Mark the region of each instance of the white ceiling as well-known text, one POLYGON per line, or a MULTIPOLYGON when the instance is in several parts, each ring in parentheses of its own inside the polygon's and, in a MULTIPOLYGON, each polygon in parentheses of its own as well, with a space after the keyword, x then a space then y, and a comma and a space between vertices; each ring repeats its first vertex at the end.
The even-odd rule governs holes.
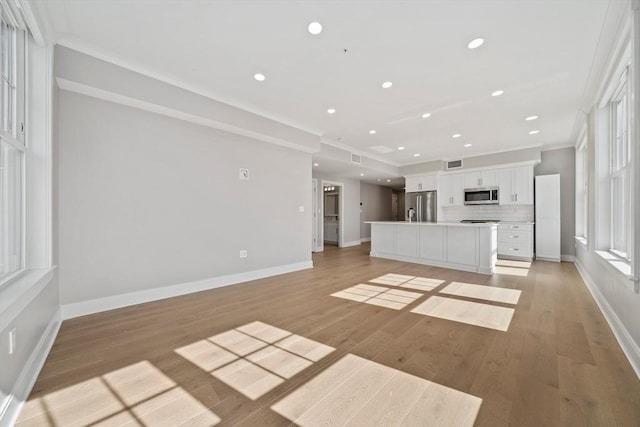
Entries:
POLYGON ((214 98, 320 135, 325 139, 345 145, 399 166, 436 159, 463 157, 540 145, 552 146, 572 143, 580 110, 588 108, 586 89, 610 1, 606 0, 581 0, 313 1, 97 0, 40 1, 36 3, 52 26, 50 30, 59 43, 115 61, 214 98), (318 20, 325 30, 315 37, 307 32, 308 23, 318 20), (475 51, 467 48, 468 41, 482 36, 486 43, 475 51), (374 146, 389 147, 392 151, 384 154, 370 149, 374 146), (267 76, 261 84, 252 78, 258 72, 267 76), (390 90, 380 87, 385 80, 394 82, 390 90), (489 95, 498 88, 505 91, 499 98, 489 95), (524 118, 536 114, 540 119, 528 122, 524 118), (427 111, 433 115, 426 120, 419 116, 427 111), (325 111, 331 107, 338 111, 331 116, 325 111), (538 135, 528 135, 530 130, 540 130, 538 135), (461 138, 451 139, 453 133, 463 134, 461 138))

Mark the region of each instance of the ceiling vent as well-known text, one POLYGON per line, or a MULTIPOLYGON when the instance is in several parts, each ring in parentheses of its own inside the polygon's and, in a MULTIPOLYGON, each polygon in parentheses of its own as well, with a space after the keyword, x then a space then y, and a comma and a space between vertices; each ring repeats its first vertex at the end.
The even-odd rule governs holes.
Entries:
POLYGON ((360 164, 362 163, 362 159, 361 156, 353 153, 351 153, 351 162, 356 164, 360 164))
POLYGON ((458 160, 446 161, 446 169, 448 170, 455 169, 459 169, 463 167, 462 159, 458 160))

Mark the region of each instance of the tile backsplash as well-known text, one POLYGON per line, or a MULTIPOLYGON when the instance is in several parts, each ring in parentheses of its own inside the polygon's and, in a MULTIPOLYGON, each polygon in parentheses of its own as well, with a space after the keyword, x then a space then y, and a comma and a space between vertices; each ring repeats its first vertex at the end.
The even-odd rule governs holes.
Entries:
POLYGON ((465 219, 493 219, 503 221, 534 221, 534 205, 479 205, 477 206, 446 206, 441 209, 438 221, 459 221, 465 219))

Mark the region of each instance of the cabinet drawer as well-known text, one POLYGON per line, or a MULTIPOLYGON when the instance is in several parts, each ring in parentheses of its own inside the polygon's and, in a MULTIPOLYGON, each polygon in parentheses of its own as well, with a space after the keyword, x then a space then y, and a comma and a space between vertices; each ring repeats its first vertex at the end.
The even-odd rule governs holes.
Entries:
POLYGON ((507 230, 518 231, 532 231, 533 229, 533 224, 519 224, 515 223, 513 224, 499 224, 499 231, 507 230))
POLYGON ((498 255, 506 255, 522 257, 531 258, 533 254, 532 253, 532 249, 530 244, 508 243, 503 243, 498 245, 498 255))
POLYGON ((532 240, 532 234, 530 231, 510 230, 504 230, 500 229, 498 233, 498 241, 508 243, 516 243, 529 244, 532 240))

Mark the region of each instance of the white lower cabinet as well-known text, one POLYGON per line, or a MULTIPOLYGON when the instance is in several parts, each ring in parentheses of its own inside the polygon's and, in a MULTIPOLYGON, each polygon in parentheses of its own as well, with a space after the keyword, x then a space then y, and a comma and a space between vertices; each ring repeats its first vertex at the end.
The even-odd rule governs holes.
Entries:
POLYGON ((465 265, 474 265, 478 263, 478 252, 476 247, 478 238, 478 228, 449 227, 447 231, 447 258, 450 262, 465 265))
POLYGON ((497 237, 497 226, 488 224, 445 224, 372 221, 367 223, 371 224, 372 234, 370 256, 391 259, 407 262, 411 262, 485 274, 493 274, 495 270, 497 237))
POLYGON ((525 223, 501 223, 498 227, 498 256, 502 258, 513 258, 533 260, 533 224, 525 223))
POLYGON ((396 226, 396 254, 401 256, 414 257, 418 257, 418 235, 412 227, 396 226))
POLYGON ((420 252, 419 257, 422 258, 440 261, 446 261, 446 242, 447 230, 444 226, 439 228, 433 227, 422 227, 420 230, 420 239, 419 244, 420 252))

